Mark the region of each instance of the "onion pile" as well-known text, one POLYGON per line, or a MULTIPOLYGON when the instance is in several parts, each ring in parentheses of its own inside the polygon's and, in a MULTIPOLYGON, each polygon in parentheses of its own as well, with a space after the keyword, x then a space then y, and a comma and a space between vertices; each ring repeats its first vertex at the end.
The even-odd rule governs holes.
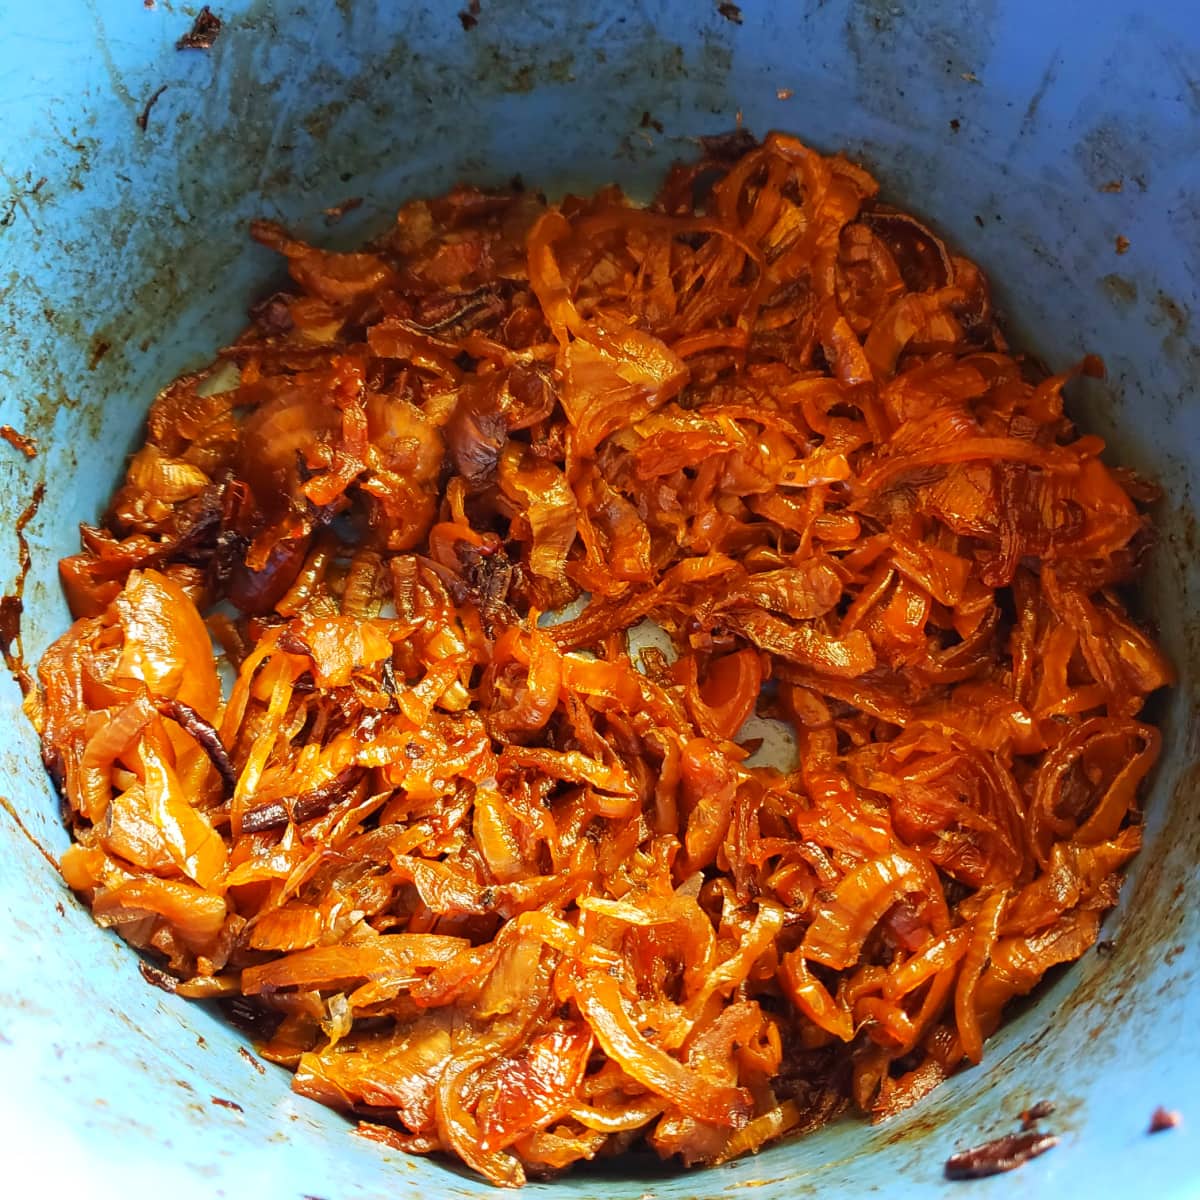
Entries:
POLYGON ((717 1164, 854 1107, 878 1120, 902 1109, 982 1052, 1009 1002, 1091 945, 1141 839, 1137 792, 1159 753, 1160 735, 1139 713, 1172 670, 1122 601, 1150 543, 1151 484, 1101 461, 1102 444, 1063 416, 1063 376, 1008 352, 981 272, 915 219, 882 204, 863 169, 778 135, 708 142, 702 161, 672 169, 653 205, 637 208, 614 188, 552 205, 533 193, 465 189, 403 207, 389 233, 360 253, 328 253, 261 222, 252 234, 286 258, 295 287, 255 306, 248 330, 211 368, 163 390, 104 521, 60 567, 76 623, 44 654, 28 704, 74 833, 61 870, 98 920, 162 964, 181 995, 219 1000, 253 1029, 260 1054, 293 1070, 295 1090, 355 1115, 363 1134, 415 1153, 446 1152, 501 1186, 642 1145, 688 1164, 717 1164), (754 765, 753 717, 783 721, 795 732, 797 764, 754 765), (628 634, 649 622, 660 634, 631 658, 628 634))

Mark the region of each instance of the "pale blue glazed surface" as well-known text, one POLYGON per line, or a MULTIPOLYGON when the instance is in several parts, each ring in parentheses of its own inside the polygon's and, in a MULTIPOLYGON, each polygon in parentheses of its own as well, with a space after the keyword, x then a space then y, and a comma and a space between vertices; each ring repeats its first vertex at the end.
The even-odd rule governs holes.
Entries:
MULTIPOLYGON (((40 478, 48 495, 29 531, 33 557, 24 630, 31 661, 67 623, 53 565, 108 496, 155 389, 232 337, 276 263, 246 240, 246 220, 265 214, 342 245, 381 225, 400 200, 454 183, 523 179, 552 190, 618 181, 641 193, 672 158, 691 153, 693 135, 730 129, 739 108, 750 129, 788 128, 824 149, 847 148, 880 175, 891 198, 928 216, 989 270, 1015 335, 1060 367, 1089 349, 1105 356, 1110 377, 1077 396, 1076 417, 1167 487, 1148 605, 1184 675, 1165 709, 1167 752, 1148 805, 1148 845, 1104 934, 1117 942, 1109 959, 1090 952, 989 1044, 984 1066, 957 1077, 909 1115, 874 1130, 852 1122, 709 1173, 585 1172, 529 1193, 587 1198, 822 1197, 1200 1197, 1200 869, 1200 738, 1195 707, 1200 644, 1195 498, 1200 479, 1200 28, 1193 3, 1003 3, 998 0, 744 1, 738 25, 705 0, 596 4, 483 0, 477 28, 464 31, 455 4, 217 0, 225 28, 209 54, 173 49, 196 9, 158 0, 0 0, 0 419, 37 436, 43 451, 33 462, 0 445, 0 582, 7 588, 17 554, 11 526, 40 478), (1010 1129, 1020 1109, 1043 1097, 1058 1101, 1062 1146, 1013 1175, 969 1185, 944 1183, 940 1165, 952 1149, 1010 1129), (1146 1137, 1150 1111, 1159 1103, 1184 1111, 1184 1129, 1146 1137), (321 211, 353 195, 365 203, 330 232, 321 211), (142 131, 135 118, 164 83, 142 131)), ((240 1038, 201 1009, 146 986, 125 946, 96 928, 5 811, 0 817, 0 1150, 14 1190, 84 1196, 344 1198, 490 1195, 484 1183, 352 1138, 341 1118, 291 1094, 282 1069, 259 1074, 239 1052, 240 1038), (211 1104, 213 1096, 237 1099, 245 1114, 211 1104)), ((15 685, 0 683, 0 790, 39 841, 56 853, 67 843, 15 685)))

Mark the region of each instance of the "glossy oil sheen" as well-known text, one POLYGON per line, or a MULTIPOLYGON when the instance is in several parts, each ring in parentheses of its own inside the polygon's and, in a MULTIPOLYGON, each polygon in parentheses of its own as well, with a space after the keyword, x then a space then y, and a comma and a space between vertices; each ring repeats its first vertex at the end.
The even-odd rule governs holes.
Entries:
MULTIPOLYGON (((1116 947, 1066 970, 988 1044, 984 1066, 963 1073, 907 1115, 874 1129, 853 1121, 712 1172, 680 1173, 630 1161, 529 1188, 530 1195, 671 1200, 693 1197, 1023 1197, 1200 1196, 1200 1045, 1198 876, 1197 585, 1194 494, 1200 483, 1200 292, 1200 27, 1191 4, 856 0, 742 0, 739 23, 705 0, 596 4, 483 0, 476 27, 465 30, 453 4, 213 0, 226 25, 210 53, 174 50, 196 10, 160 0, 0 0, 0 347, 0 419, 37 437, 42 452, 30 462, 0 442, 0 559, 6 588, 17 556, 13 525, 39 479, 48 495, 28 530, 32 556, 23 629, 31 662, 67 622, 54 561, 76 546, 76 523, 101 513, 155 390, 232 338, 279 265, 246 239, 246 220, 266 214, 330 244, 345 245, 384 225, 399 201, 464 180, 588 188, 615 180, 639 194, 702 133, 784 128, 827 150, 845 148, 877 172, 889 198, 926 215, 989 271, 1015 337, 1059 368, 1090 350, 1104 355, 1110 375, 1074 395, 1078 422, 1110 439, 1116 456, 1163 482, 1162 539, 1147 587, 1147 607, 1181 669, 1182 682, 1163 707, 1167 751, 1148 802, 1146 847, 1104 932, 1116 947), (951 1150, 1012 1129, 1021 1108, 1052 1098, 1061 1146, 1013 1175, 973 1184, 946 1184, 940 1167, 951 1150), (1147 1121, 1158 1103, 1183 1110, 1184 1128, 1147 1137, 1147 1121), (364 204, 331 230, 321 212, 351 196, 364 204)), ((147 986, 129 949, 96 928, 13 818, 55 855, 67 840, 14 684, 0 685, 4 811, 0 811, 0 1141, 7 1180, 29 1194, 116 1197, 147 1190, 167 1197, 473 1197, 491 1194, 480 1180, 352 1138, 342 1118, 294 1095, 281 1068, 253 1066, 238 1035, 203 1009, 147 986)))

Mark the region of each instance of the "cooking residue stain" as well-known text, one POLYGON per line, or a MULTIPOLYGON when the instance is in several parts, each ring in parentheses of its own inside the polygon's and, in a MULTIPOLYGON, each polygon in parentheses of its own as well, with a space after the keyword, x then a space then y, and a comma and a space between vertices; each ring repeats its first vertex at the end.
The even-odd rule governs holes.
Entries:
POLYGON ((59 870, 58 862, 54 857, 41 843, 26 825, 11 802, 6 798, 0 795, 0 806, 9 816, 21 832, 57 874, 59 870))
POLYGON ((238 1054, 245 1059, 260 1075, 265 1075, 266 1071, 264 1065, 248 1050, 243 1046, 238 1046, 238 1054))
POLYGON ((17 519, 15 532, 18 543, 18 569, 13 590, 0 598, 0 650, 8 669, 20 687, 23 695, 28 695, 33 686, 32 676, 25 665, 21 634, 21 621, 25 581, 31 564, 31 556, 25 529, 36 514, 45 494, 45 481, 39 481, 35 487, 30 501, 17 519))

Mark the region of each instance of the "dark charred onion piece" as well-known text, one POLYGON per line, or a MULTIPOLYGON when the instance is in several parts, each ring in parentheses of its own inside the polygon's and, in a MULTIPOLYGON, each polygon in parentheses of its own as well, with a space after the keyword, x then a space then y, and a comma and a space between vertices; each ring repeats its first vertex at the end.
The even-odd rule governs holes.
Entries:
POLYGON ((458 402, 446 428, 446 440, 456 471, 473 488, 480 488, 494 480, 500 454, 508 435, 508 423, 504 414, 492 407, 480 393, 463 390, 460 394, 458 402))
MULTIPOLYGON (((235 561, 231 568, 228 588, 231 601, 246 613, 257 615, 269 613, 288 590, 300 569, 309 545, 309 538, 285 539, 272 548, 266 563, 260 570, 252 570, 242 561, 235 561)), ((244 554, 246 541, 244 536, 233 531, 227 531, 231 535, 228 543, 233 554, 244 554)))
POLYGON ((1056 1105, 1050 1101, 1044 1100, 1036 1103, 1020 1114, 1022 1130, 1028 1130, 1034 1128, 1039 1121, 1053 1114, 1056 1110, 1056 1105))
POLYGON ((707 158, 715 162, 726 165, 736 162, 758 146, 758 139, 746 128, 740 127, 722 134, 700 136, 698 140, 707 158))
POLYGON ((197 15, 190 30, 180 37, 175 45, 178 50, 194 49, 199 50, 207 50, 211 48, 222 28, 222 21, 205 5, 197 15))
POLYGON ((494 287, 483 285, 470 292, 445 296, 439 306, 446 311, 438 315, 428 314, 434 318, 425 322, 411 321, 403 322, 407 327, 424 334, 444 334, 452 330, 462 334, 479 324, 488 316, 495 316, 503 312, 503 304, 494 287))
POLYGON ((276 292, 251 306, 248 314, 255 326, 268 336, 287 334, 295 327, 291 316, 288 304, 290 297, 287 293, 276 292))
POLYGON ((148 962, 144 959, 139 959, 138 968, 144 979, 153 986, 171 994, 175 994, 179 982, 173 975, 159 967, 148 962))
POLYGON ((1182 1123, 1182 1116, 1176 1111, 1167 1109, 1161 1105, 1156 1107, 1152 1115, 1148 1129, 1148 1133, 1156 1133, 1179 1127, 1182 1123))
POLYGON ((227 752, 217 730, 194 709, 177 699, 161 698, 155 700, 159 712, 178 723, 203 749, 219 774, 228 793, 232 793, 237 783, 238 773, 227 752))
POLYGON ((230 1023, 256 1041, 268 1039, 275 1033, 282 1021, 282 1015, 266 1007, 254 997, 237 996, 216 1002, 230 1023))
POLYGON ((1046 1152, 1058 1144, 1056 1135, 1030 1131, 1003 1136, 965 1151, 958 1152, 948 1158, 945 1165, 945 1177, 951 1180, 965 1180, 981 1178, 1009 1171, 1046 1152))
POLYGON ((285 797, 247 810, 242 816, 242 829, 244 833, 257 833, 282 826, 291 821, 299 824, 325 814, 336 803, 343 799, 364 776, 363 768, 351 765, 329 782, 297 795, 285 797))
POLYGON ((895 257, 907 285, 914 291, 925 291, 949 285, 955 281, 954 265, 943 241, 924 224, 909 214, 879 207, 863 211, 859 219, 875 230, 882 238, 895 257))

